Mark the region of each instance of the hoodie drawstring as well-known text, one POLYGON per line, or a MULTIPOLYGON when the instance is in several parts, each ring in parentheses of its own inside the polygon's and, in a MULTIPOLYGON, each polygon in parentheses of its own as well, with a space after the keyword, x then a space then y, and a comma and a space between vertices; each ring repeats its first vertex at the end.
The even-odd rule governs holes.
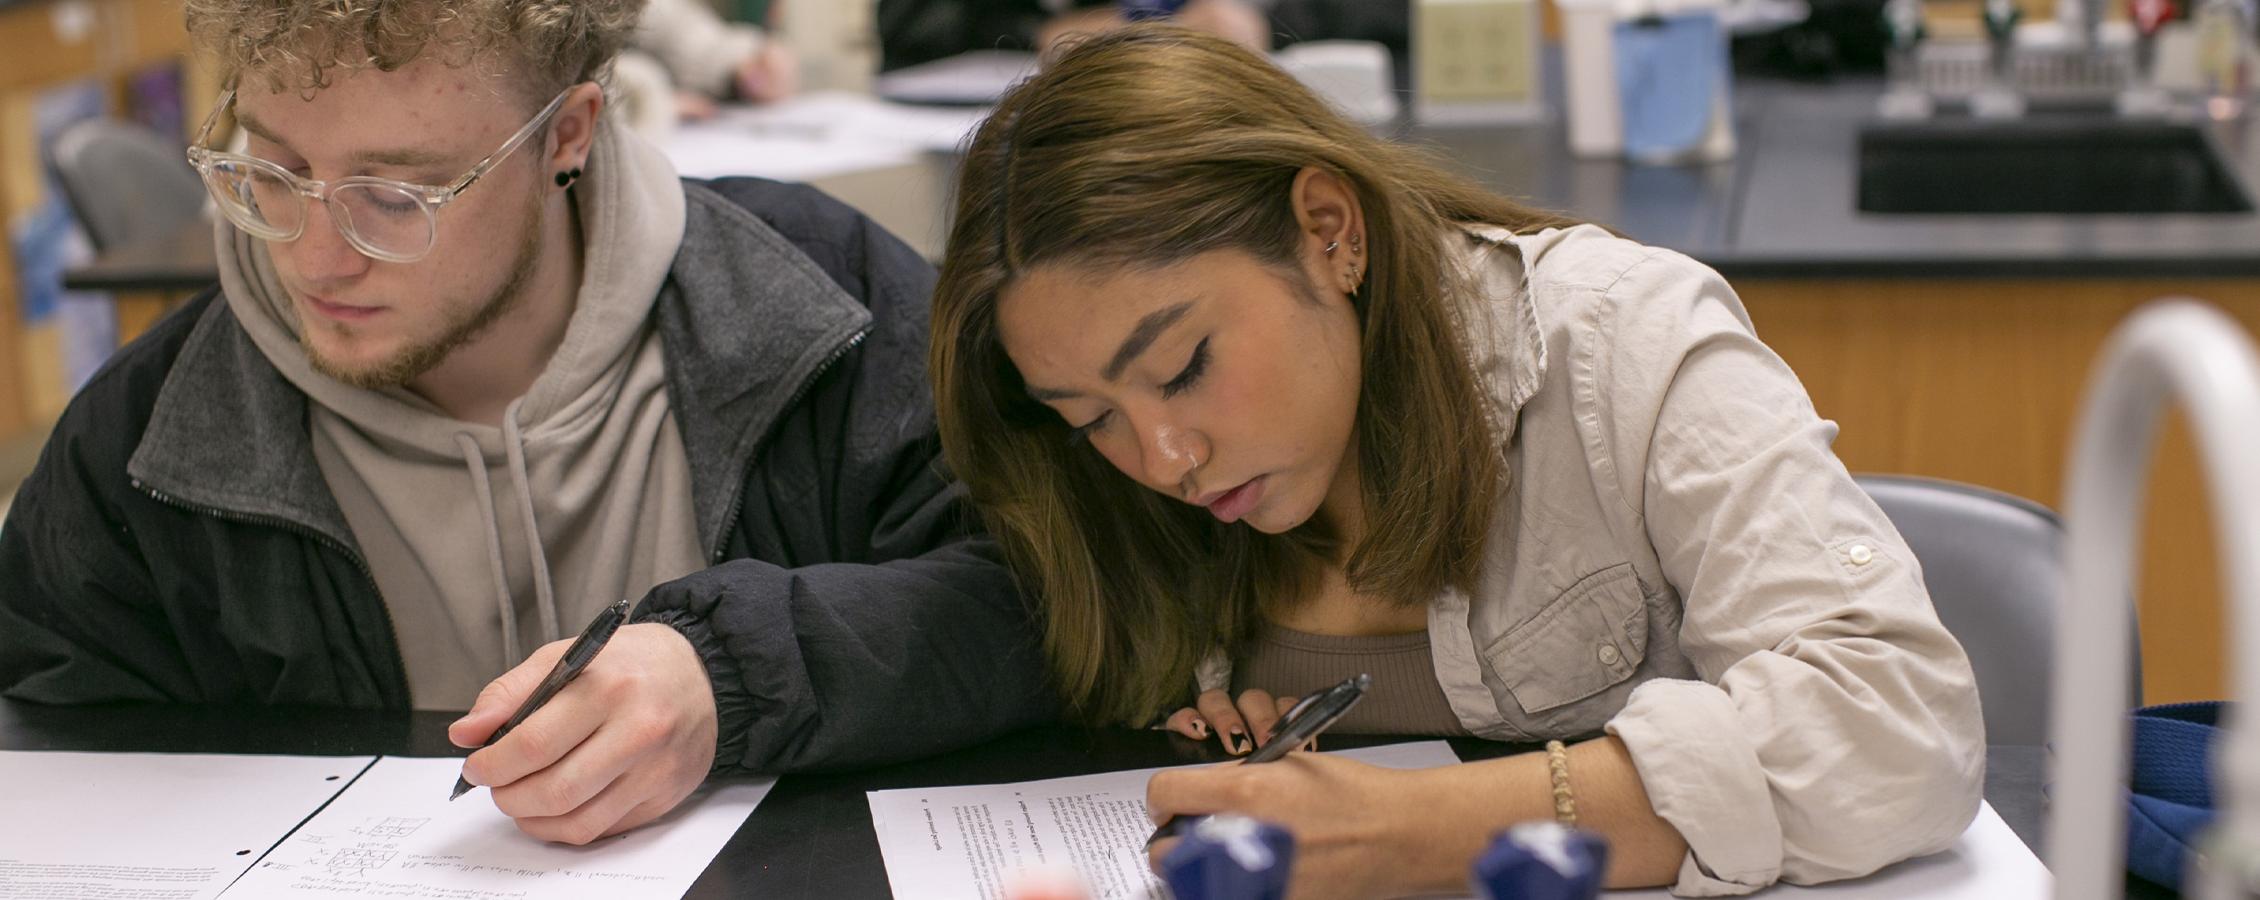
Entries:
MULTIPOLYGON (((504 666, 514 666, 525 659, 518 638, 517 616, 507 577, 497 511, 484 458, 475 438, 467 432, 456 432, 455 438, 479 501, 477 505, 487 540, 488 560, 501 622, 504 666)), ((519 499, 519 512, 529 550, 542 632, 549 642, 562 639, 550 572, 530 495, 531 488, 518 419, 520 401, 513 402, 505 411, 503 429, 507 466, 519 499)))
POLYGON ((549 569, 531 498, 530 478, 525 460, 523 438, 518 422, 518 411, 523 402, 523 398, 512 402, 506 409, 503 424, 506 457, 516 488, 531 559, 538 611, 546 640, 554 642, 563 638, 549 569))
POLYGON ((511 600, 502 551, 496 513, 484 459, 474 438, 469 433, 457 432, 455 439, 471 477, 489 551, 489 561, 501 623, 504 665, 513 667, 520 658, 514 604, 511 600))

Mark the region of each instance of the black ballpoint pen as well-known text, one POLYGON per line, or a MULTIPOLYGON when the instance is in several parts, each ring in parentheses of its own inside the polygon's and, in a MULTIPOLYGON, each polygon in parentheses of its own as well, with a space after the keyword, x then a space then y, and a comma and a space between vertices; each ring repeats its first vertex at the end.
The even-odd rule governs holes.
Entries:
MULTIPOLYGON (((1336 721, 1361 699, 1372 680, 1369 674, 1358 674, 1323 692, 1305 698, 1292 707, 1272 737, 1245 759, 1242 764, 1256 764, 1276 761, 1317 736, 1336 721)), ((1165 838, 1176 836, 1201 816, 1175 816, 1157 827, 1147 842, 1148 847, 1165 838)))
MULTIPOLYGON (((586 668, 621 625, 629 609, 629 600, 623 599, 603 609, 584 630, 511 717, 482 744, 482 749, 499 741, 531 714, 539 709, 586 668)), ((474 786, 459 776, 450 795, 450 800, 458 798, 474 786)))

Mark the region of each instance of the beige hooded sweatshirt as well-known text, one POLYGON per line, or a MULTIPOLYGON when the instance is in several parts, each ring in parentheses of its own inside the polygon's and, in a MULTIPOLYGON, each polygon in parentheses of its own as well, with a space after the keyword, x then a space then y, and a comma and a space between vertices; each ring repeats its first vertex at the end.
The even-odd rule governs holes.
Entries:
POLYGON ((574 635, 601 607, 702 568, 687 459, 666 391, 662 348, 648 317, 683 237, 686 199, 673 167, 657 150, 607 120, 600 123, 583 179, 573 188, 586 253, 576 305, 561 345, 525 396, 510 404, 502 428, 456 421, 405 389, 371 391, 345 385, 313 370, 299 342, 297 317, 272 268, 266 243, 227 227, 218 231, 222 282, 228 304, 267 358, 307 396, 314 455, 385 601, 402 652, 413 704, 420 709, 467 710, 482 687, 545 643, 574 635))

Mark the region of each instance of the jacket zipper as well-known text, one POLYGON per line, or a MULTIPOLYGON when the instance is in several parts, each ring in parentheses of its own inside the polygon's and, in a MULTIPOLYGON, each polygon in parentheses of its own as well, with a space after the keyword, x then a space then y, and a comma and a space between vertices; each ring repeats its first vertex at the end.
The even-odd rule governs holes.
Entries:
MULTIPOLYGON (((787 402, 780 409, 780 418, 796 407, 813 388, 814 384, 843 358, 858 347, 868 335, 868 328, 859 328, 821 362, 801 384, 787 402)), ((709 565, 721 563, 726 552, 729 538, 735 533, 737 519, 742 510, 745 481, 753 463, 749 454, 745 471, 735 480, 727 513, 710 556, 709 565)))
POLYGON ((382 593, 365 561, 359 555, 322 532, 283 518, 248 514, 187 502, 153 488, 138 479, 132 479, 132 486, 155 501, 192 513, 240 523, 277 528, 312 541, 348 559, 363 579, 372 596, 380 598, 378 606, 393 637, 391 649, 395 669, 405 675, 405 663, 398 645, 398 632, 389 610, 381 601, 382 593))

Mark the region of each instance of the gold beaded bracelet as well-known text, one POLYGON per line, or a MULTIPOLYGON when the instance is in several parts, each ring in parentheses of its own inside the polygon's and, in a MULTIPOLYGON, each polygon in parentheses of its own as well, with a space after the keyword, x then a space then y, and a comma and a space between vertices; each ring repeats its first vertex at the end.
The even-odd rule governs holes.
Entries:
POLYGON ((1555 817, 1563 825, 1574 828, 1577 824, 1577 813, 1569 779, 1566 747, 1560 740, 1551 740, 1545 745, 1548 756, 1548 766, 1551 780, 1555 817))

